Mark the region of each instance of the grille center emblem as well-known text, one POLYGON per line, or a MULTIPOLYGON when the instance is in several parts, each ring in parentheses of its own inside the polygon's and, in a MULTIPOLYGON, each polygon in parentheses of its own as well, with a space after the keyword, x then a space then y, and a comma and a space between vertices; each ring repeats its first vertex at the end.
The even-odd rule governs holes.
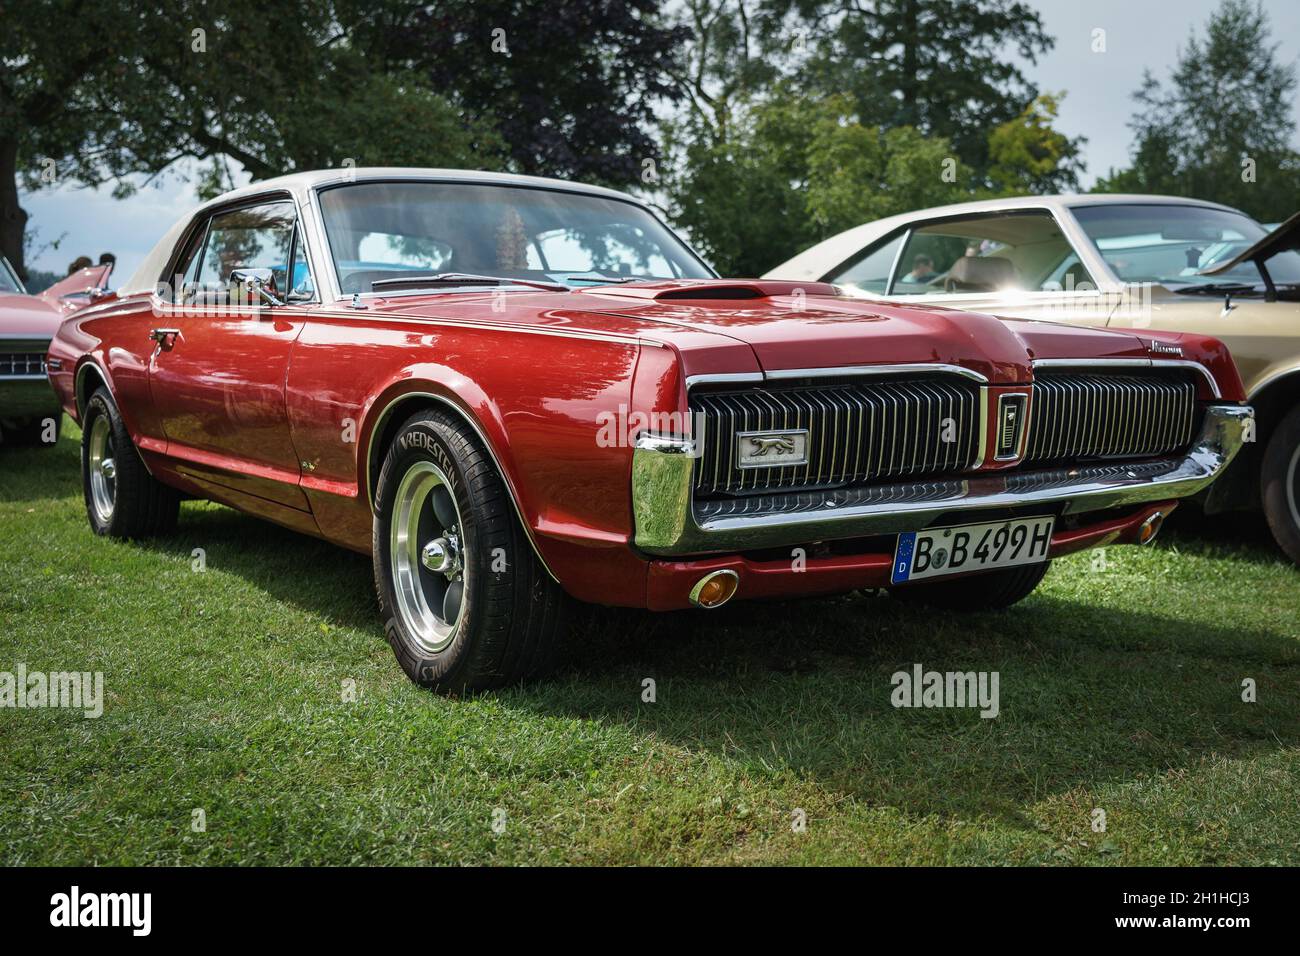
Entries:
POLYGON ((1004 461, 1019 457, 1022 436, 1024 431, 1024 413, 1026 408, 1027 396, 1021 393, 999 395, 998 406, 998 430, 996 435, 995 460, 1004 461))
POLYGON ((736 436, 736 461, 739 468, 785 467, 807 463, 807 429, 740 432, 736 436))

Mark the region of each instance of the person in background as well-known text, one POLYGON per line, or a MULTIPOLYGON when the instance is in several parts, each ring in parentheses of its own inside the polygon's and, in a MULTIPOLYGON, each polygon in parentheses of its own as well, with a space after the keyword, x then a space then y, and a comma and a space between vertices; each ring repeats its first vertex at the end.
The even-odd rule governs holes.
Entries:
POLYGON ((933 261, 928 255, 919 254, 914 258, 912 271, 903 280, 910 283, 921 283, 928 282, 936 276, 933 261))
POLYGON ((90 268, 93 264, 92 260, 87 256, 80 256, 69 265, 67 275, 71 275, 85 268, 90 268))

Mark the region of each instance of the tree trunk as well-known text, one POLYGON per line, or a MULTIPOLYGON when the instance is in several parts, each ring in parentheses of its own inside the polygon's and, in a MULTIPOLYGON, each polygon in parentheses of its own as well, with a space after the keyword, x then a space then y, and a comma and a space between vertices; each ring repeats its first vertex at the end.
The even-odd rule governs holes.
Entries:
POLYGON ((27 276, 23 255, 25 228, 28 216, 19 204, 17 184, 17 140, 12 138, 0 139, 0 254, 4 255, 22 280, 26 281, 27 276))

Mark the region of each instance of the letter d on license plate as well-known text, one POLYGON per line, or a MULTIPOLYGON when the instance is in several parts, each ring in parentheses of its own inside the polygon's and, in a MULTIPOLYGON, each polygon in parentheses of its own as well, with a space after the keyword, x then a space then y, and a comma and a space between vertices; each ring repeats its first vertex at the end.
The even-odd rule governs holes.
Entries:
POLYGON ((1055 517, 1043 516, 903 533, 899 535, 891 577, 894 584, 928 578, 1042 562, 1048 559, 1055 517))

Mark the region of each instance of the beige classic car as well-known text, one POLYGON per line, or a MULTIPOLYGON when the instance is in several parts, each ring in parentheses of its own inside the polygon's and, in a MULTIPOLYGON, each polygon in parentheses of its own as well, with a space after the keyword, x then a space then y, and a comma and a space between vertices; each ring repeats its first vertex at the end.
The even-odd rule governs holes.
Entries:
MULTIPOLYGON (((868 223, 827 239, 768 272, 766 278, 833 282, 852 294, 918 305, 924 303, 1004 316, 1126 328, 1181 331, 1213 335, 1228 344, 1256 411, 1259 427, 1228 473, 1202 495, 1206 513, 1262 507, 1275 539, 1292 561, 1300 561, 1300 213, 1270 231, 1240 211, 1210 202, 1146 195, 1068 195, 984 201, 927 209, 868 223)), ((1167 353, 1168 346, 1152 343, 1153 352, 1167 353)))

